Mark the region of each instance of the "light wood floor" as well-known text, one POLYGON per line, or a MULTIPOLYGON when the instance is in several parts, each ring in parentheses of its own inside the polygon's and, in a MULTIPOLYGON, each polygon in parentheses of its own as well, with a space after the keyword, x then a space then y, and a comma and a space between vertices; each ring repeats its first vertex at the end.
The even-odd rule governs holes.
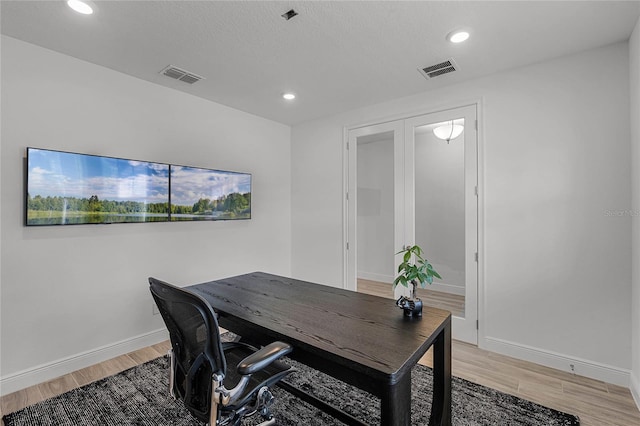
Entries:
MULTIPOLYGON (((640 426, 640 413, 634 402, 628 389, 618 386, 582 377, 479 349, 471 345, 454 341, 452 351, 452 370, 454 375, 540 404, 580 416, 582 426, 640 426)), ((61 377, 5 396, 0 399, 0 412, 6 414, 89 383, 166 354, 169 348, 168 341, 145 348, 66 375, 61 377)), ((429 351, 420 362, 431 366, 432 355, 429 351)), ((362 285, 359 290, 363 292, 374 291, 362 285)), ((386 297, 393 297, 390 293, 386 297)))

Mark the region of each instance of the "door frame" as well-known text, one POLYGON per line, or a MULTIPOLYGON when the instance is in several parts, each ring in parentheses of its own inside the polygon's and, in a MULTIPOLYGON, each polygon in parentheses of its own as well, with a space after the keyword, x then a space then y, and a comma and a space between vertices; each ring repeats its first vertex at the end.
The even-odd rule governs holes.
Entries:
MULTIPOLYGON (((353 206, 353 210, 357 212, 357 193, 351 189, 351 182, 357 182, 357 138, 374 134, 393 132, 394 146, 394 182, 404 182, 404 133, 405 127, 402 121, 397 120, 388 122, 351 129, 347 132, 347 169, 348 173, 344 200, 346 225, 345 260, 345 279, 343 288, 357 291, 357 252, 353 249, 357 243, 357 215, 350 215, 349 206, 353 206)), ((397 229, 398 221, 394 221, 394 251, 399 252, 404 244, 404 229, 397 229)), ((394 206, 395 210, 394 217, 398 217, 399 214, 404 214, 404 210, 399 210, 400 205, 404 202, 404 184, 401 193, 395 187, 394 194, 394 206)))
POLYGON ((437 105, 430 108, 402 114, 396 114, 384 118, 367 120, 343 126, 343 278, 343 288, 355 291, 357 290, 357 282, 351 282, 352 268, 357 268, 356 262, 350 262, 350 256, 356 254, 352 245, 350 250, 350 241, 355 242, 356 223, 350 223, 349 204, 356 198, 356 194, 351 194, 352 200, 349 200, 350 181, 354 180, 357 172, 351 163, 354 159, 349 150, 349 132, 356 129, 387 124, 400 120, 407 120, 419 116, 437 113, 469 106, 476 106, 477 168, 477 248, 478 252, 477 277, 477 345, 482 348, 485 341, 485 326, 484 322, 486 309, 485 292, 485 240, 484 197, 485 179, 484 152, 483 97, 468 100, 437 105))
MULTIPOLYGON (((478 279, 478 262, 476 258, 478 251, 478 196, 475 190, 478 185, 477 120, 477 105, 472 105, 413 117, 405 120, 405 156, 413 158, 416 149, 415 129, 420 126, 447 121, 454 117, 464 116, 465 120, 465 130, 463 134, 464 152, 463 166, 464 170, 465 206, 464 211, 465 243, 464 247, 465 261, 465 313, 464 317, 452 316, 453 330, 456 338, 465 342, 477 345, 478 337, 478 279), (467 274, 473 270, 476 274, 467 274)), ((415 244, 416 220, 416 188, 415 174, 417 165, 415 161, 407 161, 405 169, 405 178, 404 183, 406 196, 405 227, 405 244, 410 245, 415 244)))

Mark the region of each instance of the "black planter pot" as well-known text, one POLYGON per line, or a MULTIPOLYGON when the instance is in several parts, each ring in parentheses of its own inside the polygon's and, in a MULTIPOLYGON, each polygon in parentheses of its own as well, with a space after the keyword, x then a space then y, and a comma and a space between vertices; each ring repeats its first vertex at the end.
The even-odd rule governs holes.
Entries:
POLYGON ((396 305, 403 309, 403 313, 405 317, 422 317, 423 304, 420 298, 410 298, 403 296, 396 301, 396 305))

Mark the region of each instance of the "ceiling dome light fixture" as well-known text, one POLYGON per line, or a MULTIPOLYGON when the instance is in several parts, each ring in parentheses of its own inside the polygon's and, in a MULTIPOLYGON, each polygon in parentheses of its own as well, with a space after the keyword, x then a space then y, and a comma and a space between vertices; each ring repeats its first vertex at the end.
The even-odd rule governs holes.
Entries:
POLYGON ((285 93, 281 96, 286 100, 294 100, 296 97, 296 95, 292 93, 285 93))
POLYGON ((80 14, 89 15, 93 13, 93 8, 86 2, 79 0, 68 0, 67 5, 72 9, 80 14))
POLYGON ((465 41, 470 37, 470 33, 468 31, 462 30, 457 30, 450 32, 447 36, 447 40, 448 40, 453 43, 461 43, 465 41))
POLYGON ((453 119, 451 122, 434 128, 433 132, 436 137, 440 139, 445 140, 449 143, 453 139, 454 139, 461 135, 464 129, 464 125, 454 124, 453 119))

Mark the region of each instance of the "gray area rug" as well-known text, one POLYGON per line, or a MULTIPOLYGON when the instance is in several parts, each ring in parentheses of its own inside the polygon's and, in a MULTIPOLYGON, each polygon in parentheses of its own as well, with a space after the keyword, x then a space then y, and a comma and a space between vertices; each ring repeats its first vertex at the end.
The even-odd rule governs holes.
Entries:
MULTIPOLYGON (((180 402, 172 399, 168 394, 168 358, 162 357, 112 376, 28 407, 3 418, 6 426, 32 426, 39 425, 74 426, 106 425, 111 426, 134 425, 157 425, 198 426, 203 425, 191 416, 180 402)), ((452 384, 452 402, 453 425, 579 425, 579 418, 455 377, 452 384)), ((298 363, 287 360, 299 370, 286 379, 294 385, 331 403, 367 423, 373 425, 379 425, 379 400, 373 396, 298 363)), ((278 425, 326 426, 343 424, 277 387, 273 390, 276 400, 272 408, 278 425)), ((412 373, 412 425, 427 425, 430 410, 432 381, 431 369, 417 364, 412 373)), ((260 422, 258 417, 246 422, 247 426, 260 422)))

